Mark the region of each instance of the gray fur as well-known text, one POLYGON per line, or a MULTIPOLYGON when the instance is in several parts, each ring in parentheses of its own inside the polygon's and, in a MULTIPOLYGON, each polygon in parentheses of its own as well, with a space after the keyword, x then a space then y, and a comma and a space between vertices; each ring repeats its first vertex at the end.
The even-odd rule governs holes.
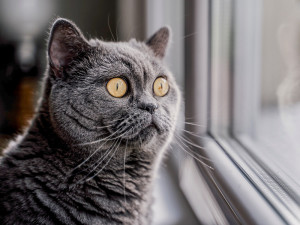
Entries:
POLYGON ((76 26, 72 22, 59 18, 54 24, 50 35, 48 52, 49 64, 44 81, 44 92, 35 117, 25 134, 10 144, 0 162, 0 224, 148 224, 152 220, 150 210, 152 185, 160 162, 173 135, 180 102, 180 95, 173 76, 163 64, 161 60, 165 53, 169 37, 169 28, 163 28, 146 43, 133 40, 126 42, 113 43, 100 41, 96 39, 87 41, 76 26), (125 77, 129 85, 129 92, 122 98, 114 98, 106 91, 106 82, 113 77, 125 77), (158 97, 153 94, 153 82, 158 76, 163 76, 168 80, 170 87, 168 94, 163 97, 158 97))

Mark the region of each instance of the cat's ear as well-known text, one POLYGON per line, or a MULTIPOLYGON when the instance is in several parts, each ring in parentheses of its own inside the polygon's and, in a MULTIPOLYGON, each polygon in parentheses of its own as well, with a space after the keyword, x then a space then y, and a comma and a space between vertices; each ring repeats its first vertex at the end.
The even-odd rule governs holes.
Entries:
POLYGON ((162 27, 147 40, 146 43, 152 50, 157 57, 162 58, 165 56, 169 41, 171 34, 170 28, 168 27, 162 27))
POLYGON ((79 29, 74 23, 68 20, 59 18, 55 21, 53 25, 51 30, 50 35, 48 46, 48 54, 50 66, 56 77, 62 77, 63 72, 70 64, 73 60, 84 52, 90 47, 87 41, 84 37, 79 29))

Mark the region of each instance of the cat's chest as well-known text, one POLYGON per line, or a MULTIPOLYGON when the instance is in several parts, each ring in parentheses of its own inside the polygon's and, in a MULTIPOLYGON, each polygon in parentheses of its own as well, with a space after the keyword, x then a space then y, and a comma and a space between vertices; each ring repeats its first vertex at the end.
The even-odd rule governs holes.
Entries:
POLYGON ((134 182, 133 180, 120 181, 115 180, 111 178, 111 180, 95 178, 93 181, 85 183, 76 189, 66 194, 66 201, 71 201, 73 206, 77 209, 79 214, 80 214, 88 220, 93 222, 93 224, 105 224, 105 220, 107 219, 107 215, 110 215, 110 224, 140 224, 140 217, 143 215, 148 214, 149 209, 148 208, 151 196, 146 190, 151 186, 151 183, 142 186, 142 184, 138 182, 134 182))

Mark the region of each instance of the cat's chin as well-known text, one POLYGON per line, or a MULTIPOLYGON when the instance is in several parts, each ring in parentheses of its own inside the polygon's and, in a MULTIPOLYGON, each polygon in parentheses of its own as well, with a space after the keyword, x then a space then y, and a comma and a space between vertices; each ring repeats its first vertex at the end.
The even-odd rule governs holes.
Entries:
POLYGON ((159 134, 160 132, 156 126, 152 124, 143 129, 137 134, 131 137, 124 138, 124 140, 128 141, 128 144, 135 145, 145 145, 151 142, 152 139, 156 137, 155 136, 159 134))

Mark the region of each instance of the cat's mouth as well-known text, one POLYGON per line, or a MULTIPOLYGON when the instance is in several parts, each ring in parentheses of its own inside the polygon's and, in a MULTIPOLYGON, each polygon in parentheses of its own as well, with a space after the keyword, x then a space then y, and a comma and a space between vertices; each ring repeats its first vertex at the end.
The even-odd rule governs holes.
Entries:
POLYGON ((146 143, 153 139, 154 136, 161 133, 161 132, 157 126, 153 123, 150 124, 136 133, 134 133, 123 138, 131 142, 134 142, 142 144, 142 143, 146 143))
POLYGON ((124 127, 123 131, 119 132, 115 129, 111 129, 110 132, 112 134, 116 133, 116 136, 122 139, 127 141, 128 143, 132 143, 134 142, 143 144, 141 143, 149 142, 154 136, 158 134, 159 136, 162 132, 162 131, 157 123, 151 119, 148 123, 141 124, 133 123, 127 125, 129 126, 124 127))
POLYGON ((149 135, 154 132, 160 134, 161 132, 161 131, 157 125, 152 121, 150 124, 146 125, 143 126, 143 128, 137 129, 133 132, 128 135, 126 139, 134 139, 138 137, 138 136, 149 135))

